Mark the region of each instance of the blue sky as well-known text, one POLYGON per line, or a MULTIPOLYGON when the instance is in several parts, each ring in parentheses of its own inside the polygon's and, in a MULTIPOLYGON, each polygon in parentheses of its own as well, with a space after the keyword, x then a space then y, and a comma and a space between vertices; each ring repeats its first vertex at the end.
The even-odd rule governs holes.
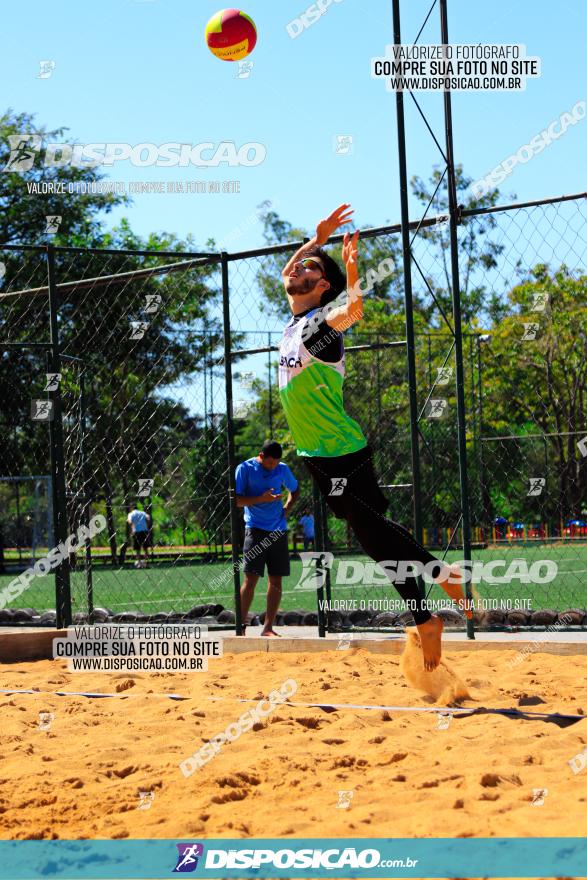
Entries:
MULTIPOLYGON (((283 218, 307 229, 341 201, 352 203, 359 228, 399 220, 399 201, 394 96, 370 76, 370 58, 382 54, 392 35, 391 0, 344 0, 333 2, 319 21, 292 40, 285 26, 307 8, 306 0, 249 0, 241 7, 257 22, 258 42, 251 59, 254 63, 249 79, 236 78, 236 65, 215 59, 206 47, 203 34, 207 19, 222 6, 215 0, 100 0, 99 4, 74 3, 70 0, 30 0, 25 10, 14 3, 3 8, 3 50, 0 57, 5 94, 2 106, 33 113, 49 128, 68 125, 70 138, 79 142, 186 143, 233 141, 262 143, 268 151, 264 163, 251 168, 135 168, 125 161, 107 172, 113 181, 240 180, 240 194, 171 194, 135 195, 133 204, 105 219, 108 226, 125 214, 140 235, 163 230, 185 236, 190 232, 199 244, 243 230, 228 249, 239 250, 262 245, 261 226, 251 222, 257 204, 270 198, 283 218), (353 136, 353 155, 336 155, 332 145, 338 134, 353 136), (56 69, 50 79, 38 79, 39 60, 54 59, 56 69)), ((587 99, 587 80, 584 74, 584 39, 587 22, 586 0, 533 0, 498 0, 491 4, 449 0, 449 33, 451 42, 522 43, 542 60, 542 77, 528 81, 525 93, 454 93, 453 98, 455 158, 473 178, 481 177, 580 100, 587 99)), ((526 165, 518 165, 502 190, 523 200, 586 190, 583 169, 587 140, 587 120, 583 120, 526 165)), ((426 177, 438 159, 432 142, 407 99, 408 171, 426 177)), ((402 42, 412 42, 429 7, 428 0, 403 0, 402 42)), ((420 97, 438 133, 442 137, 442 95, 423 92, 420 97)), ((439 42, 438 15, 434 12, 420 42, 439 42)))

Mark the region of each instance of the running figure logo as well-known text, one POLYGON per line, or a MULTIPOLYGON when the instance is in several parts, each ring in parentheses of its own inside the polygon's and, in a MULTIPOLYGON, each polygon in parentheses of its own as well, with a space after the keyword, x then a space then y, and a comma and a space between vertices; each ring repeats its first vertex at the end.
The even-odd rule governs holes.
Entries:
POLYGON ((301 551, 299 555, 302 561, 303 568, 298 583, 294 586, 294 590, 314 591, 324 586, 326 579, 326 575, 327 569, 332 569, 334 555, 330 552, 310 551, 301 551))
POLYGON ((348 480, 344 478, 331 478, 331 490, 329 493, 330 496, 338 496, 342 495, 347 484, 348 480))
POLYGON ((143 321, 134 321, 130 320, 131 328, 131 333, 130 338, 133 340, 139 340, 143 338, 149 326, 149 322, 143 321))
POLYGON ((157 312, 162 301, 161 295, 157 294, 147 294, 146 297, 146 304, 144 308, 145 313, 153 314, 157 312))
POLYGON ((144 478, 140 478, 138 481, 137 497, 149 497, 154 486, 154 479, 144 478))
POLYGON ((62 373, 46 373, 46 385, 43 391, 57 391, 62 377, 62 373))
POLYGON ((31 419, 37 421, 51 421, 53 418, 53 400, 35 399, 31 401, 31 419))
POLYGON ((39 150, 41 145, 41 137, 38 135, 24 134, 8 135, 10 150, 10 154, 6 164, 2 170, 12 172, 22 172, 30 170, 33 166, 36 154, 39 150))
POLYGON ((45 220, 46 220, 45 233, 51 235, 57 234, 60 225, 62 221, 62 215, 46 215, 45 220))
POLYGON ((437 368, 437 376, 436 385, 448 385, 453 375, 453 367, 443 367, 437 368))
POLYGON ((427 407, 427 411, 425 414, 425 418, 441 418, 445 413, 448 403, 446 399, 429 399, 427 407))
POLYGON ((147 791, 143 790, 139 790, 138 795, 139 793, 140 802, 137 808, 142 810, 146 810, 151 808, 153 802, 155 797, 155 793, 151 790, 147 791))
POLYGON ((449 713, 439 713, 438 718, 436 729, 443 730, 448 729, 452 719, 452 715, 449 713))
POLYGON ((52 723, 54 719, 54 714, 49 712, 39 712, 39 720, 38 729, 44 731, 50 730, 52 723))
POLYGON ((537 496, 541 495, 543 489, 546 483, 546 478, 536 477, 538 478, 529 478, 529 484, 530 482, 529 490, 526 496, 537 496))
POLYGON ((349 155, 353 153, 353 135, 336 135, 335 140, 333 145, 334 151, 337 155, 349 155))
POLYGON ((536 339, 540 327, 539 323, 532 322, 534 323, 523 323, 524 330, 524 334, 522 337, 522 341, 531 341, 536 339))
POLYGON ((530 310, 532 312, 544 311, 549 301, 549 297, 547 293, 533 293, 533 299, 532 306, 530 310))
POLYGON ((56 62, 53 60, 41 60, 39 63, 40 67, 40 71, 36 78, 45 79, 50 78, 56 66, 56 62))
POLYGON ((349 809, 350 807, 354 792, 353 790, 338 790, 338 799, 337 808, 344 809, 349 809))
POLYGON ((254 64, 254 62, 245 60, 238 61, 238 69, 236 74, 236 78, 245 79, 249 78, 251 74, 254 64))
POLYGON ((198 860, 203 854, 203 844, 198 844, 176 843, 179 852, 177 864, 173 870, 174 873, 184 873, 193 872, 197 866, 198 860))

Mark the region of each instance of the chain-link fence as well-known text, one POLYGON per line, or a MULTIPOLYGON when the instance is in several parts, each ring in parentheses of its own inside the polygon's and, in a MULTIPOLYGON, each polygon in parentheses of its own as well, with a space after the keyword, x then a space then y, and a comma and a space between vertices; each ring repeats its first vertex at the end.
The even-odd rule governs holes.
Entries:
MULTIPOLYGON (((499 309, 485 333, 479 333, 472 344, 471 362, 476 401, 471 413, 474 436, 471 497, 474 517, 492 554, 514 566, 521 559, 519 576, 508 585, 497 567, 495 582, 484 591, 495 598, 526 597, 531 610, 551 610, 540 619, 554 624, 554 612, 559 612, 559 623, 568 611, 568 622, 577 623, 587 602, 587 450, 581 442, 587 435, 586 385, 587 369, 587 205, 584 198, 516 208, 494 214, 495 263, 483 281, 499 309)), ((513 619, 528 622, 525 607, 513 619)), ((480 218, 472 217, 473 231, 480 218)), ((492 617, 501 620, 499 610, 492 617)))
MULTIPOLYGON (((282 619, 340 626, 390 626, 406 620, 384 609, 395 591, 375 565, 368 565, 346 523, 326 513, 295 450, 279 401, 277 366, 279 339, 289 314, 279 273, 299 243, 288 243, 232 255, 4 247, 0 329, 1 377, 3 391, 0 544, 0 622, 38 621, 39 613, 54 610, 42 620, 176 619, 188 613, 221 625, 239 625, 237 603, 243 514, 234 505, 234 467, 257 454, 265 438, 278 439, 302 490, 288 529, 293 573, 284 583, 282 619), (318 615, 315 590, 303 588, 299 517, 307 509, 315 514, 318 548, 333 554, 325 595, 356 610, 318 615), (49 573, 40 566, 22 591, 10 586, 27 565, 76 534, 49 573), (94 522, 104 523, 95 535, 79 535, 94 522)), ((587 604, 586 394, 587 334, 587 208, 583 197, 535 204, 461 213, 459 231, 468 477, 473 562, 494 567, 474 569, 475 588, 486 606, 476 622, 497 625, 556 624, 556 613, 580 609, 562 623, 581 624, 587 604)), ((399 226, 364 231, 360 240, 360 274, 368 291, 362 321, 346 333, 345 407, 362 427, 373 450, 376 471, 393 519, 414 530, 435 554, 450 561, 464 557, 455 384, 455 353, 447 224, 431 218, 420 224, 412 239, 414 388, 410 387, 399 226)), ((331 241, 331 254, 339 256, 340 236, 331 241)))
MULTIPOLYGON (((24 265, 8 250, 2 293, 3 388, 9 391, 3 409, 4 476, 18 483, 33 470, 40 474, 52 471, 57 544, 79 534, 80 527, 100 517, 105 524, 91 540, 83 537, 56 567, 59 597, 56 604, 53 578, 35 573, 24 594, 6 602, 8 608, 28 606, 38 610, 54 609, 67 619, 70 595, 73 620, 130 614, 167 617, 203 605, 219 563, 231 554, 225 390, 223 313, 218 258, 209 256, 57 249, 45 252, 24 252, 24 265)), ((3 530, 4 588, 22 568, 9 530, 3 530)), ((214 596, 215 612, 220 604, 233 606, 232 584, 214 596)), ((5 623, 15 618, 4 608, 5 623)))
MULTIPOLYGON (((524 503, 537 458, 532 431, 538 409, 548 407, 548 386, 517 344, 501 347, 505 368, 500 385, 486 364, 494 336, 502 333, 506 322, 520 322, 519 287, 539 306, 545 271, 572 280, 578 314, 565 313, 567 350, 575 348, 577 363, 585 363, 585 263, 587 232, 584 198, 461 213, 459 231, 459 252, 463 314, 463 367, 467 430, 467 454, 474 592, 480 607, 475 622, 488 625, 579 625, 585 617, 587 598, 584 548, 587 526, 581 518, 580 446, 575 445, 564 486, 559 482, 559 512, 555 519, 524 503), (519 388, 518 371, 529 370, 525 392, 532 403, 529 413, 513 406, 511 382, 519 388), (501 443, 501 454, 490 451, 501 443), (526 487, 521 491, 520 470, 526 487)), ((412 240, 417 401, 418 473, 414 482, 403 301, 403 284, 397 227, 361 234, 362 272, 376 272, 383 260, 390 260, 365 303, 364 321, 346 333, 345 409, 361 424, 373 449, 378 479, 390 502, 390 516, 411 528, 418 507, 422 541, 448 562, 464 558, 455 383, 455 351, 447 217, 422 223, 412 240)), ((270 350, 288 316, 278 278, 289 253, 267 249, 231 263, 231 321, 245 330, 247 355, 240 360, 236 379, 251 389, 240 408, 235 432, 244 456, 254 454, 268 435, 288 443, 289 433, 280 411, 270 350), (251 330, 251 310, 257 329, 251 330)), ((335 553, 331 569, 325 573, 328 596, 353 612, 330 615, 331 625, 377 626, 398 623, 399 614, 384 612, 392 590, 387 579, 365 560, 345 522, 327 514, 323 550, 335 553)), ((557 434, 546 443, 559 445, 568 434, 571 414, 552 411, 537 430, 542 451, 546 433, 557 434)), ((296 586, 300 572, 293 571, 288 607, 307 611, 315 598, 296 586)), ((288 459, 302 480, 304 505, 311 500, 311 487, 299 459, 288 459)), ((586 434, 585 412, 578 403, 575 418, 576 441, 586 434)), ((578 402, 584 393, 584 377, 577 374, 571 379, 578 402)), ((556 452, 545 450, 550 483, 556 452)), ((444 596, 436 586, 426 588, 430 601, 444 596)))
MULTIPOLYGON (((14 576, 37 562, 37 557, 46 553, 55 540, 53 513, 53 485, 47 427, 38 417, 35 398, 42 398, 47 368, 46 353, 49 344, 48 295, 40 295, 32 309, 18 294, 19 289, 47 284, 47 266, 44 254, 40 250, 21 248, 2 251, 2 333, 0 339, 0 375, 2 403, 0 415, 0 582, 2 587, 7 588, 14 576)), ((53 607, 55 602, 55 587, 52 578, 47 598, 40 602, 38 596, 18 590, 4 596, 4 603, 20 609, 34 601, 43 609, 53 607)), ((16 620, 27 617, 29 613, 23 611, 16 614, 16 620)), ((13 612, 5 613, 6 622, 14 618, 13 612)))

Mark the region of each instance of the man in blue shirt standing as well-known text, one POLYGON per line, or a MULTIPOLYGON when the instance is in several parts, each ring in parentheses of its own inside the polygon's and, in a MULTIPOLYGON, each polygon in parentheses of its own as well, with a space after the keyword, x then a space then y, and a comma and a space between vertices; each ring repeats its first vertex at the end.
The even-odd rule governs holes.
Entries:
POLYGON ((149 517, 147 513, 136 507, 127 515, 127 521, 131 528, 131 532, 133 537, 134 549, 137 556, 135 563, 135 568, 140 568, 147 567, 149 526, 149 517), (144 551, 145 558, 143 563, 141 552, 144 551))
POLYGON ((307 551, 309 546, 312 545, 312 549, 315 549, 314 544, 315 539, 314 518, 309 508, 306 508, 303 516, 299 518, 299 523, 302 528, 304 551, 307 551))
POLYGON ((245 536, 243 551, 245 581, 241 589, 241 611, 244 624, 253 599, 255 588, 267 565, 268 579, 267 605, 262 636, 279 636, 272 628, 282 595, 282 577, 290 575, 290 566, 287 536, 287 517, 299 495, 298 483, 288 466, 281 462, 282 448, 278 442, 267 440, 257 456, 242 463, 236 468, 236 506, 244 508, 245 536), (289 490, 286 505, 282 503, 282 488, 289 490))

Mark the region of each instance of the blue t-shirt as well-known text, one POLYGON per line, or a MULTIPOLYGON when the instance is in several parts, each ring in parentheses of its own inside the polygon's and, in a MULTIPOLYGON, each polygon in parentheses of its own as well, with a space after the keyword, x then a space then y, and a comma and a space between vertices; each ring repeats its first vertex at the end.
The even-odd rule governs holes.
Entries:
POLYGON ((313 515, 309 514, 310 515, 304 515, 299 519, 299 523, 302 527, 304 537, 309 538, 314 538, 314 519, 313 515))
MULTIPOLYGON (((274 494, 281 494, 284 487, 293 492, 297 489, 298 483, 288 466, 281 462, 272 470, 266 470, 255 457, 240 464, 236 470, 236 494, 240 496, 249 497, 261 496, 267 489, 272 489, 274 494)), ((283 504, 281 499, 272 502, 262 503, 244 507, 245 527, 262 529, 268 531, 287 531, 287 522, 283 510, 283 504)))
POLYGON ((130 513, 128 517, 131 523, 132 531, 135 533, 148 531, 148 522, 146 513, 142 510, 134 509, 130 513))

